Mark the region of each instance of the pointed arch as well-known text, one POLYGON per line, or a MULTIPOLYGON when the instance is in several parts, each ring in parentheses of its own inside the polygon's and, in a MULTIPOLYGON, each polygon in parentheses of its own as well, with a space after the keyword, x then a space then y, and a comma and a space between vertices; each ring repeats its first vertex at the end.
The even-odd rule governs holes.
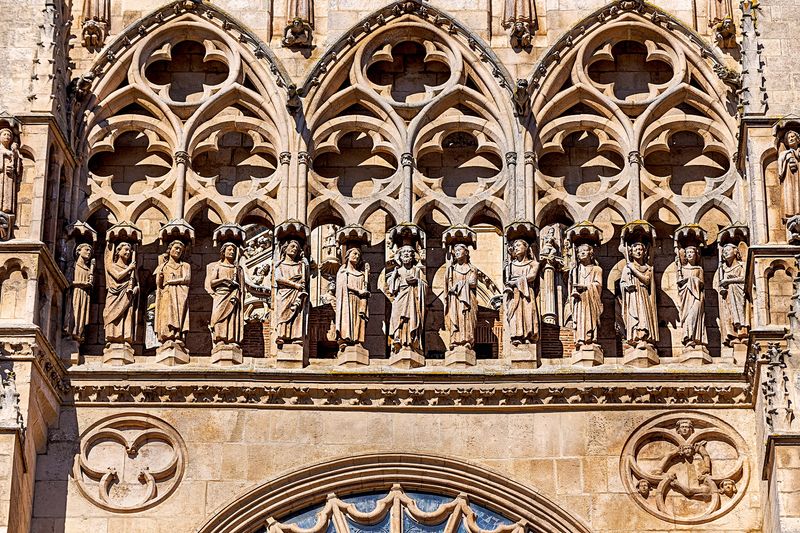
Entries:
POLYGON ((273 480, 251 488, 222 506, 197 529, 198 533, 243 533, 251 531, 254 526, 280 519, 311 504, 324 502, 329 494, 340 496, 390 489, 393 485, 399 485, 407 490, 423 490, 453 497, 462 494, 470 501, 487 508, 525 527, 533 528, 544 533, 590 533, 588 527, 580 520, 535 490, 483 467, 452 458, 417 454, 397 454, 388 453, 364 455, 333 460, 282 475, 273 480))

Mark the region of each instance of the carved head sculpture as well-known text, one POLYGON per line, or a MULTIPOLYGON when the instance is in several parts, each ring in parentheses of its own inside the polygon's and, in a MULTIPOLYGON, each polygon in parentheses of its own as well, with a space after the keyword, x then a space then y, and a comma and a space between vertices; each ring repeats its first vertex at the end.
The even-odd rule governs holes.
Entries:
POLYGON ((398 251, 398 255, 400 262, 403 266, 408 267, 412 266, 414 262, 415 251, 412 246, 402 246, 398 251))
POLYGON ((92 256, 93 250, 91 245, 87 243, 81 243, 76 247, 75 252, 75 257, 76 259, 80 257, 84 262, 88 263, 92 256))
POLYGON ((521 261, 527 258, 529 250, 529 244, 523 239, 515 239, 510 248, 511 255, 514 260, 521 261))
POLYGON ((518 21, 514 23, 514 24, 512 32, 514 35, 521 36, 527 33, 527 28, 525 23, 521 21, 518 21))
POLYGON ((181 262, 185 248, 185 244, 179 240, 173 240, 169 245, 167 249, 167 253, 169 258, 175 262, 181 262))
POLYGON ((293 33, 298 34, 302 33, 304 29, 304 23, 303 19, 299 17, 292 18, 291 24, 292 28, 291 29, 293 33))
POLYGON ((645 479, 640 479, 637 484, 637 491, 644 499, 648 498, 651 490, 651 487, 649 481, 645 479))
POLYGON ((784 137, 784 143, 787 148, 794 149, 800 146, 800 134, 793 130, 789 130, 784 137))
POLYGON ((236 260, 238 249, 237 245, 231 242, 228 242, 223 244, 220 248, 220 261, 224 261, 232 263, 236 260))
POLYGON ((453 246, 453 256, 457 263, 461 264, 465 264, 469 263, 470 259, 470 255, 468 247, 464 243, 459 243, 453 246))
POLYGON ((676 427, 676 431, 679 435, 685 439, 689 437, 694 431, 694 427, 692 421, 687 419, 682 419, 677 422, 676 427))
POLYGON ((294 261, 299 260, 297 259, 301 258, 302 249, 301 245, 299 241, 295 239, 290 239, 283 245, 282 250, 282 257, 284 258, 288 257, 294 261))
POLYGON ((12 130, 7 128, 2 128, 4 129, 0 129, 0 143, 4 148, 9 149, 11 146, 13 139, 13 134, 12 130))
POLYGON ((347 250, 346 254, 346 258, 347 264, 357 269, 361 262, 361 250, 357 247, 352 247, 347 250))
POLYGON ((636 262, 642 264, 646 261, 647 257, 647 245, 642 242, 635 242, 631 244, 629 249, 631 258, 636 262))
POLYGON ((577 247, 576 252, 577 258, 580 264, 587 265, 594 263, 594 248, 589 244, 584 243, 577 247))
POLYGON ((694 266, 699 263, 699 249, 695 246, 687 246, 684 251, 686 260, 688 264, 694 266))
POLYGON ((116 246, 114 250, 113 259, 114 262, 117 262, 121 259, 126 265, 130 262, 132 255, 132 246, 129 242, 121 241, 116 246))
POLYGON ((684 444, 679 447, 679 455, 688 460, 693 460, 695 453, 694 447, 689 444, 684 444))
POLYGON ((735 483, 732 479, 725 479, 720 482, 719 487, 719 492, 727 497, 731 497, 736 494, 738 490, 735 483))
POLYGON ((730 265, 737 261, 741 261, 741 255, 739 249, 734 243, 725 244, 722 250, 722 257, 725 262, 730 265))

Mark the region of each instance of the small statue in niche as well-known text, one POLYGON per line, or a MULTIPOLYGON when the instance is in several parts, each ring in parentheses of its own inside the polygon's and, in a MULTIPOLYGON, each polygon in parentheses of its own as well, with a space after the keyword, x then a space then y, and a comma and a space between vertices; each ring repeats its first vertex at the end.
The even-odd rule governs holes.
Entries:
POLYGON ((106 297, 103 315, 106 344, 121 344, 129 347, 133 343, 135 332, 135 320, 139 289, 136 274, 136 254, 130 242, 122 241, 107 250, 105 263, 106 281, 106 297))
POLYGON ((594 248, 591 244, 583 243, 576 248, 576 263, 569 271, 568 285, 569 303, 571 307, 571 320, 575 338, 575 350, 581 350, 584 346, 589 347, 597 344, 600 320, 603 309, 601 297, 603 286, 602 269, 594 258, 594 248))
POLYGON ((82 16, 83 20, 82 29, 82 39, 84 47, 91 51, 97 50, 102 47, 109 32, 111 9, 110 0, 84 0, 82 16))
POLYGON ((186 246, 181 240, 174 240, 169 245, 166 252, 160 256, 158 265, 155 271, 156 290, 155 331, 158 339, 162 344, 162 348, 167 342, 183 345, 189 330, 189 319, 188 300, 191 277, 191 265, 183 258, 186 246))
POLYGON ((144 344, 146 349, 152 349, 160 346, 155 330, 156 300, 156 291, 152 291, 147 294, 145 301, 145 333, 144 344))
POLYGON ((715 40, 720 48, 732 48, 736 47, 736 28, 732 18, 726 18, 714 26, 714 34, 715 40))
POLYGON ((730 48, 735 46, 736 29, 732 17, 732 9, 731 0, 709 0, 708 13, 708 25, 714 33, 715 39, 721 48, 730 48))
POLYGON ((283 46, 287 47, 306 48, 312 47, 313 39, 313 29, 310 23, 299 17, 294 17, 286 27, 282 41, 283 46))
POLYGON ((653 349, 658 339, 658 325, 656 317, 653 286, 653 267, 648 264, 648 246, 643 242, 633 242, 628 247, 628 260, 621 274, 620 283, 620 288, 622 292, 622 311, 625 324, 625 341, 631 347, 642 350, 653 349))
POLYGON ((539 336, 539 315, 535 291, 541 266, 540 262, 534 258, 530 245, 523 239, 515 239, 509 248, 510 260, 506 263, 504 275, 505 316, 511 342, 515 346, 522 344, 535 343, 539 336))
POLYGON ((721 253, 721 260, 719 268, 719 278, 720 314, 723 343, 727 346, 744 341, 747 336, 747 326, 745 293, 744 288, 745 279, 744 266, 741 261, 741 256, 738 247, 732 243, 728 243, 723 246, 721 253))
POLYGON ((360 249, 356 247, 351 247, 346 251, 344 263, 337 272, 335 284, 335 323, 336 339, 341 351, 348 346, 362 345, 365 341, 366 324, 369 318, 368 301, 371 294, 368 287, 368 282, 370 269, 369 264, 363 261, 360 249))
POLYGON ((448 266, 445 277, 445 321, 450 337, 450 350, 454 350, 456 346, 463 346, 470 350, 474 347, 477 318, 477 269, 471 264, 469 250, 466 244, 457 243, 452 248, 453 260, 448 266))
POLYGON ((704 288, 704 272, 700 262, 700 256, 699 249, 695 246, 688 246, 683 249, 679 249, 677 254, 678 270, 678 278, 677 282, 680 306, 679 313, 681 332, 681 342, 685 347, 693 349, 702 349, 707 343, 704 308, 705 301, 704 288))
POLYGON ((388 275, 386 280, 387 288, 392 304, 389 328, 393 351, 396 353, 405 348, 421 353, 424 336, 424 320, 427 285, 422 268, 417 261, 414 247, 406 245, 398 250, 399 265, 388 275))
POLYGON ((783 202, 783 216, 787 219, 800 214, 800 165, 798 162, 800 159, 800 134, 794 130, 790 130, 784 136, 784 150, 781 151, 778 158, 778 164, 779 176, 782 184, 783 202))
POLYGON ((244 276, 243 271, 238 262, 239 247, 234 242, 226 242, 220 247, 219 260, 208 265, 206 269, 205 290, 213 298, 212 311, 208 327, 211 333, 212 343, 215 351, 228 347, 234 349, 240 344, 243 337, 243 296, 244 276))
POLYGON ((68 332, 75 341, 82 342, 85 336, 85 328, 89 321, 91 293, 94 283, 94 277, 95 261, 93 257, 93 247, 87 243, 80 243, 75 250, 75 259, 73 267, 71 303, 69 310, 68 332))
POLYGON ((502 26, 510 32, 510 47, 517 49, 528 49, 532 46, 533 34, 537 28, 536 13, 535 6, 532 0, 505 0, 502 26))
POLYGON ((15 373, 10 370, 4 370, 5 377, 0 377, 0 427, 19 429, 24 429, 24 419, 19 407, 19 394, 16 387, 15 378, 15 373))
POLYGON ((0 210, 7 215, 12 216, 16 213, 16 188, 22 174, 22 162, 18 147, 18 143, 14 141, 14 135, 11 129, 6 128, 0 129, 0 210))
POLYGON ((273 293, 275 309, 274 319, 276 324, 276 343, 279 348, 286 344, 300 344, 305 336, 308 301, 308 285, 309 267, 304 255, 300 241, 291 239, 281 245, 279 259, 274 268, 274 284, 273 293))

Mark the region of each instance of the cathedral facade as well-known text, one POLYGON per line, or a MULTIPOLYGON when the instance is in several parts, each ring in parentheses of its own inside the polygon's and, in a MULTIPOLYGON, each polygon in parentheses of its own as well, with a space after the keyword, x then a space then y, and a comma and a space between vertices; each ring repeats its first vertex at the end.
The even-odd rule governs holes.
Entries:
POLYGON ((1 0, 0 110, 0 532, 391 533, 614 533, 680 531, 732 533, 800 532, 800 426, 793 411, 800 392, 800 93, 797 4, 790 0, 611 0, 360 0, 177 0, 52 0, 24 3, 1 0))

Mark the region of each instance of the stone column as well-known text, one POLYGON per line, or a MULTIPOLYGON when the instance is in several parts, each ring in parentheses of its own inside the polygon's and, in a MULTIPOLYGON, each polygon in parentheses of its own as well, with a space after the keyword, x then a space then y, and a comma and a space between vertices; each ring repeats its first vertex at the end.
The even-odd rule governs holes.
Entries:
POLYGON ((308 201, 307 188, 309 169, 312 163, 312 159, 308 152, 303 151, 298 153, 298 175, 297 204, 295 214, 296 218, 301 221, 306 221, 308 201))
POLYGON ((512 207, 512 211, 510 214, 515 221, 524 216, 525 206, 524 183, 519 180, 517 176, 517 152, 507 152, 505 155, 506 164, 508 168, 508 176, 511 189, 512 195, 509 199, 509 203, 512 207))
POLYGON ((186 175, 187 167, 190 161, 188 152, 184 151, 176 151, 174 157, 176 164, 176 182, 174 196, 175 194, 175 218, 182 219, 184 215, 186 197, 185 199, 186 175))
POLYGON ((524 205, 526 206, 525 213, 526 220, 535 220, 535 212, 536 196, 535 181, 536 157, 534 151, 526 151, 524 155, 524 205))
POLYGON ((631 204, 632 214, 632 220, 640 220, 642 217, 642 207, 641 186, 640 175, 642 163, 642 158, 639 150, 634 150, 629 153, 628 158, 630 168, 629 175, 628 198, 631 204))
POLYGON ((400 204, 402 208, 403 220, 407 222, 412 222, 413 196, 413 174, 415 162, 412 153, 404 153, 401 157, 401 164, 403 168, 403 183, 401 191, 400 204))

